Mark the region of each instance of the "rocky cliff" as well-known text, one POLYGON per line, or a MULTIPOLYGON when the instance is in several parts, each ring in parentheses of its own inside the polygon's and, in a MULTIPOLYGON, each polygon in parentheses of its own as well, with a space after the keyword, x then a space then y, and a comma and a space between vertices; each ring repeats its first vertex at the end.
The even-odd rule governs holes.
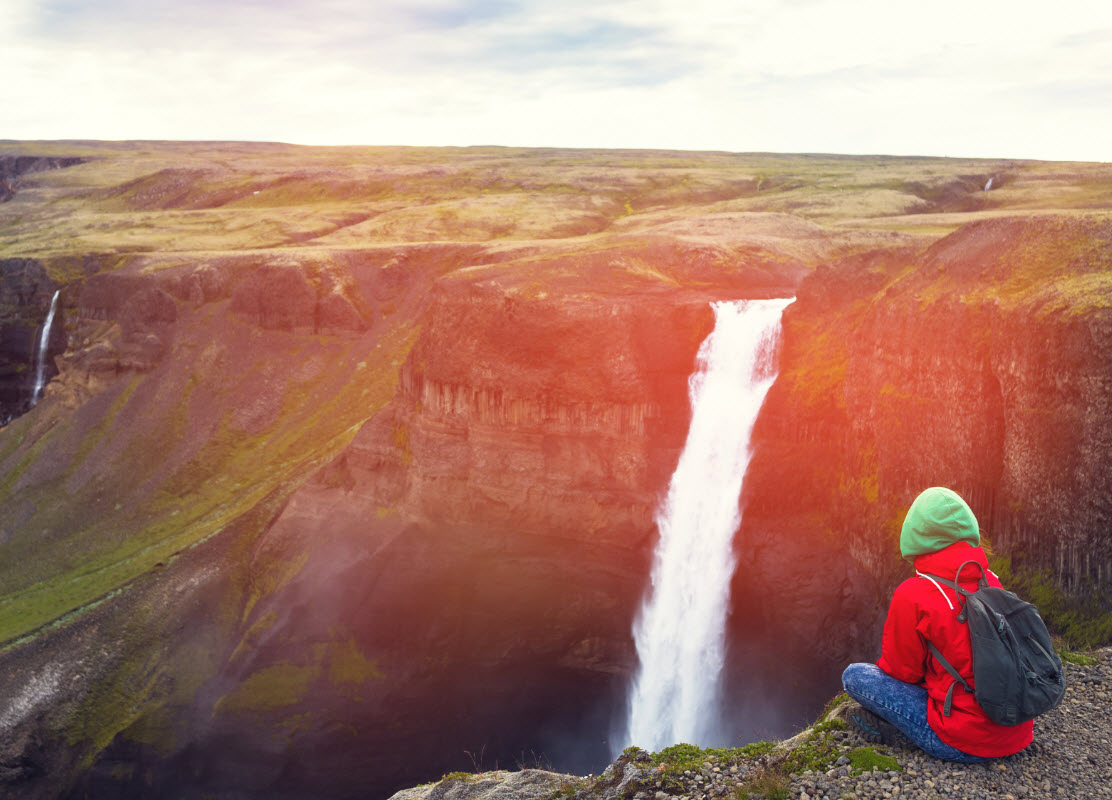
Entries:
MULTIPOLYGON (((31 404, 43 327, 47 318, 54 293, 59 287, 50 278, 40 263, 34 259, 14 258, 0 260, 0 426, 26 411, 31 404)), ((56 372, 54 357, 65 350, 65 320, 58 319, 58 325, 53 326, 44 356, 45 378, 53 377, 56 372)))
POLYGON ((908 574, 897 553, 903 513, 917 493, 930 484, 951 486, 968 499, 990 544, 1014 562, 1051 577, 1065 592, 1106 599, 1111 571, 1108 531, 1112 504, 1109 398, 1112 359, 1109 221, 1038 217, 987 221, 969 225, 923 251, 865 254, 819 269, 801 284, 797 301, 785 313, 783 369, 755 432, 756 452, 745 489, 747 512, 738 541, 743 563, 734 580, 735 624, 739 632, 757 627, 752 608, 765 608, 757 617, 795 648, 801 659, 816 647, 857 657, 875 655, 875 632, 891 585, 908 574), (805 609, 832 591, 850 605, 863 604, 848 623, 812 627, 805 609), (787 610, 765 600, 765 587, 791 581, 793 589, 787 610), (831 570, 823 555, 834 549, 853 555, 851 571, 831 570))
POLYGON ((885 300, 862 320, 860 346, 851 351, 846 376, 846 401, 859 451, 875 448, 879 491, 898 504, 928 475, 937 475, 969 496, 987 533, 996 547, 1053 572, 1066 590, 1112 580, 1112 550, 1106 534, 1112 521, 1112 470, 1107 443, 1112 440, 1109 389, 1112 385, 1112 226, 1107 219, 1086 221, 1039 217, 977 223, 943 240, 922 255, 917 272, 894 281, 885 291, 885 300))
MULTIPOLYGON (((446 275, 434 284, 419 336, 402 367, 395 398, 368 422, 339 456, 297 492, 256 545, 252 565, 261 571, 274 562, 301 564, 295 579, 251 609, 244 626, 265 625, 265 638, 284 644, 260 649, 253 631, 244 664, 257 674, 346 630, 374 665, 378 678, 358 688, 364 705, 348 710, 367 756, 367 786, 400 785, 433 763, 446 771, 463 765, 466 753, 505 764, 534 752, 588 769, 609 756, 608 733, 623 704, 626 684, 635 662, 630 631, 645 585, 654 533, 652 514, 681 447, 688 417, 686 386, 697 348, 713 324, 709 299, 738 292, 745 279, 725 273, 720 286, 678 291, 662 278, 632 272, 619 260, 603 266, 570 260, 547 264, 551 272, 541 283, 518 262, 473 268, 446 275), (405 759, 397 757, 397 741, 407 742, 405 759)), ((279 749, 260 753, 257 741, 238 737, 241 758, 259 762, 323 748, 322 732, 311 725, 279 749)), ((284 775, 302 786, 337 785, 321 766, 298 759, 304 765, 284 775)), ((249 706, 226 724, 258 726, 267 709, 249 706)), ((310 704, 299 704, 287 714, 304 713, 310 704)))
POLYGON ((1034 203, 1049 184, 1086 206, 1112 205, 1096 168, 1049 172, 1045 165, 677 154, 325 151, 241 145, 152 145, 137 159, 125 143, 84 151, 65 182, 51 169, 26 174, 22 189, 0 208, 4 316, 20 322, 9 373, 18 384, 54 290, 61 288, 61 323, 49 351, 57 373, 33 410, 16 397, 0 437, 0 782, 21 796, 374 796, 456 769, 544 760, 584 773, 605 764, 635 658, 630 629, 648 580, 656 507, 687 432, 687 379, 712 320, 711 299, 799 294, 785 314, 781 372, 757 424, 731 599, 730 706, 741 739, 766 738, 814 715, 847 658, 871 655, 885 597, 902 570, 893 546, 903 508, 923 485, 946 482, 967 495, 997 548, 1077 594, 1108 585, 1108 218, 1088 210, 996 219, 981 209, 1034 203), (1008 174, 999 194, 970 196, 987 174, 1008 174))
MULTIPOLYGON (((17 443, 7 457, 12 495, 24 508, 20 521, 5 528, 10 551, 33 549, 52 564, 74 543, 111 566, 76 584, 62 602, 79 603, 80 621, 2 657, 10 674, 58 675, 58 647, 83 664, 81 679, 47 680, 10 715, 22 737, 11 742, 12 782, 49 795, 91 749, 99 754, 75 791, 120 791, 112 764, 127 762, 144 777, 133 786, 237 786, 247 794, 271 792, 279 780, 296 792, 343 793, 349 785, 386 788, 415 779, 429 763, 460 767, 464 749, 504 760, 534 749, 588 768, 609 753, 606 737, 634 663, 629 627, 644 590, 653 534, 652 512, 683 442, 687 416, 686 385, 696 350, 712 324, 711 298, 790 290, 792 277, 775 284, 764 268, 755 281, 727 271, 693 289, 678 288, 666 265, 649 274, 617 250, 602 259, 549 261, 545 281, 515 259, 451 271, 455 259, 476 257, 473 249, 394 250, 272 266, 265 255, 153 270, 145 258, 92 274, 67 289, 70 345, 41 408, 13 424, 25 432, 69 414, 69 434, 43 442, 33 463, 17 443), (341 399, 368 396, 358 377, 370 358, 398 357, 387 326, 411 313, 421 329, 400 369, 394 398, 354 433, 353 441, 298 490, 289 469, 267 475, 291 437, 342 433, 343 418, 359 405, 302 409, 300 421, 284 421, 312 387, 342 379, 341 399), (60 481, 98 511, 85 526, 33 537, 49 510, 42 502, 60 481), (345 286, 365 328, 322 324, 321 298, 337 294, 345 286), (154 521, 138 553, 105 535, 138 513, 154 521), (74 729, 72 748, 37 747, 39 715, 74 729), (103 597, 102 575, 127 564, 142 575, 121 595, 103 597), (190 517, 185 530, 162 539, 156 508, 190 517), (355 747, 370 753, 359 772, 337 771, 335 759, 355 747), (108 712, 105 703, 135 693, 136 704, 108 712), (113 463, 138 479, 106 483, 113 463), (220 462, 226 477, 212 484, 204 462, 220 462), (189 532, 215 525, 218 535, 190 543, 189 532), (276 363, 299 364, 291 375, 273 372, 276 363), (416 290, 443 270, 428 296, 416 290), (278 448, 261 458, 249 448, 278 448)), ((7 581, 47 620, 53 598, 33 572, 7 581)), ((10 607, 14 632, 36 630, 18 603, 10 607)))
POLYGON ((21 187, 21 178, 32 173, 48 170, 61 169, 82 163, 87 159, 76 156, 59 156, 27 155, 0 153, 0 202, 10 201, 21 187))

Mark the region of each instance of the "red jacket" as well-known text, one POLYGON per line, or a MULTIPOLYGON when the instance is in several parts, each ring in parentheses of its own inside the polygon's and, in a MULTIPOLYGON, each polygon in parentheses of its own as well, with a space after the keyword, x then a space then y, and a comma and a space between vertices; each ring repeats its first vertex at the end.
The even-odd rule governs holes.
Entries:
MULTIPOLYGON (((970 685, 974 687, 970 638, 967 625, 956 621, 962 605, 951 587, 917 576, 902 582, 894 592, 883 633, 882 654, 877 666, 898 680, 926 687, 928 695, 928 722, 942 741, 968 754, 987 757, 1000 757, 1010 755, 1027 747, 1033 739, 1033 723, 1029 721, 1015 726, 1003 726, 989 720, 971 694, 958 685, 954 689, 950 716, 943 715, 946 694, 955 679, 930 655, 927 642, 932 642, 970 685)), ((916 556, 914 563, 917 572, 935 575, 952 580, 963 561, 975 560, 988 569, 983 550, 966 542, 957 542, 937 552, 916 556)), ((974 591, 980 576, 979 569, 971 565, 961 572, 960 584, 974 591)), ((993 587, 1001 584, 990 571, 987 579, 993 587)))

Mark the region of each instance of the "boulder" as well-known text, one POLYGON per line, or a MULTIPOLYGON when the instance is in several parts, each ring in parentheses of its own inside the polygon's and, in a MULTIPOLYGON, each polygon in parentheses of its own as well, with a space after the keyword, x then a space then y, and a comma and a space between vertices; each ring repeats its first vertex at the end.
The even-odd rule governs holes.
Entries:
POLYGON ((436 783, 400 791, 391 796, 391 800, 547 800, 560 795, 562 791, 579 783, 582 779, 573 776, 535 769, 524 769, 516 772, 501 770, 473 774, 455 773, 436 783))

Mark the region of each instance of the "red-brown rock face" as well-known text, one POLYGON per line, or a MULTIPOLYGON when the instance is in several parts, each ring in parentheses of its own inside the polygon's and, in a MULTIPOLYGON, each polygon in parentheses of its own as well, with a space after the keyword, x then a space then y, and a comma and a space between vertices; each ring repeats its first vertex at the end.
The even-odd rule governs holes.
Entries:
MULTIPOLYGON (((526 298, 497 286, 448 281, 438 289, 421 336, 402 370, 401 390, 392 408, 393 426, 389 439, 406 477, 382 502, 429 524, 479 524, 506 527, 533 535, 606 541, 639 549, 651 532, 654 495, 664 485, 682 440, 687 416, 686 382, 699 343, 713 322, 706 297, 526 298)), ((355 452, 368 444, 362 435, 355 444, 355 452)))
MULTIPOLYGON (((191 624, 214 642, 204 687, 174 698, 172 719, 183 720, 166 752, 142 745, 147 718, 137 712, 134 737, 118 736, 104 749, 92 780, 106 780, 114 759, 149 766, 159 787, 193 780, 198 791, 232 783, 263 796, 280 784, 301 791, 395 786, 468 765, 463 750, 505 760, 531 748, 569 769, 592 770, 609 754, 608 726, 619 713, 635 658, 630 631, 648 578, 656 506, 680 452, 689 419, 687 380, 713 319, 708 301, 745 294, 735 287, 681 288, 644 264, 634 273, 600 258, 582 282, 570 267, 556 280, 452 250, 452 271, 434 258, 420 275, 405 261, 422 262, 417 248, 395 254, 342 254, 320 265, 212 263, 171 267, 150 275, 105 275, 85 280, 57 393, 79 383, 78 373, 145 371, 156 378, 175 365, 189 326, 203 318, 245 337, 273 337, 266 369, 304 367, 287 345, 330 326, 341 335, 319 359, 341 351, 348 366, 330 388, 358 380, 381 340, 347 330, 357 317, 379 325, 388 308, 408 302, 397 338, 413 336, 392 401, 362 426, 345 450, 298 489, 287 488, 238 541, 217 533, 212 542, 234 554, 204 562, 236 612, 217 623, 180 603, 191 624), (443 272, 429 296, 422 283, 443 272)), ((732 598, 729 700, 757 734, 793 727, 835 688, 842 663, 874 655, 877 622, 900 568, 893 541, 906 504, 924 485, 948 484, 965 494, 993 538, 1071 581, 1108 574, 1100 531, 1107 525, 1109 320, 1101 303, 1058 305, 1000 289, 1018 265, 996 265, 984 253, 1045 247, 1065 234, 1053 226, 1028 231, 998 224, 957 233, 927 253, 869 252, 817 271, 786 313, 781 373, 755 431, 732 598)), ((279 405, 252 409, 259 393, 243 388, 235 405, 236 435, 263 434, 279 415, 279 405)), ((1104 234, 1086 228, 1077 237, 1090 243, 1104 234)), ((230 367, 215 383, 235 382, 230 367)))
MULTIPOLYGON (((900 527, 909 502, 928 485, 949 485, 968 499, 993 547, 1026 566, 1043 569, 1066 591, 1091 591, 1112 579, 1112 554, 1106 533, 1112 523, 1112 408, 1112 315, 1101 287, 1112 256, 1112 233, 1106 223, 1043 218, 975 223, 950 235, 922 254, 870 254, 818 271, 801 285, 797 303, 786 313, 783 368, 755 434, 757 451, 745 490, 750 502, 740 542, 768 540, 767 531, 791 531, 806 552, 849 553, 868 571, 861 581, 833 580, 858 602, 874 594, 877 606, 858 620, 867 630, 883 613, 891 585, 909 573, 897 554, 900 527)), ((776 575, 775 548, 755 549, 759 573, 776 575)), ((830 582, 832 576, 806 569, 804 583, 830 582)), ((740 577, 734 587, 744 594, 746 582, 740 577)))
MULTIPOLYGON (((413 525, 432 536, 497 541, 501 552, 545 564, 545 572, 521 583, 508 576, 499 602, 528 605, 543 596, 599 595, 587 603, 567 602, 540 630, 505 632, 538 657, 543 653, 584 670, 624 674, 633 665, 629 626, 641 594, 655 529, 652 514, 682 445, 688 417, 686 385, 698 345, 714 321, 706 294, 533 298, 493 282, 449 279, 438 283, 418 340, 403 367, 398 395, 387 409, 366 425, 339 459, 319 478, 323 485, 344 488, 345 504, 358 503, 364 521, 332 524, 373 526, 372 516, 392 525, 413 525)), ((280 520, 268 536, 294 531, 280 520)), ((311 514, 299 494, 290 506, 311 514)))
POLYGON ((669 290, 652 281, 611 294, 596 280, 591 293, 527 289, 498 267, 451 274, 437 282, 391 405, 364 426, 341 456, 296 494, 256 547, 257 568, 308 558, 289 587, 260 602, 250 619, 279 615, 275 636, 307 647, 336 621, 337 615, 284 615, 282 608, 333 606, 386 677, 364 688, 368 713, 393 720, 388 739, 411 741, 413 762, 453 767, 452 749, 500 748, 509 740, 585 771, 599 767, 609 755, 608 728, 620 715, 629 675, 636 662, 630 629, 646 586, 655 535, 654 512, 682 447, 689 418, 687 384, 699 345, 712 328, 714 291, 669 290))
POLYGON ((369 312, 349 276, 329 271, 307 269, 299 265, 267 265, 255 270, 237 286, 232 296, 231 308, 234 313, 251 323, 267 329, 320 333, 356 333, 369 328, 369 312))
MULTIPOLYGON (((42 328, 50 307, 53 294, 57 288, 40 263, 33 259, 0 259, 0 425, 25 412, 30 405, 42 328)), ((56 373, 52 357, 64 350, 66 338, 61 318, 58 325, 52 327, 45 360, 46 378, 56 373)))
POLYGON ((1054 573, 1062 586, 1071 592, 1089 580, 1101 584, 1112 580, 1112 549, 1105 534, 1112 522, 1112 310, 1095 286, 1112 257, 1112 229, 1107 225, 1048 218, 973 224, 930 248, 917 275, 891 285, 884 304, 875 306, 865 318, 846 367, 845 396, 856 452, 874 452, 880 496, 907 501, 927 485, 951 485, 969 499, 985 533, 999 550, 1054 573))

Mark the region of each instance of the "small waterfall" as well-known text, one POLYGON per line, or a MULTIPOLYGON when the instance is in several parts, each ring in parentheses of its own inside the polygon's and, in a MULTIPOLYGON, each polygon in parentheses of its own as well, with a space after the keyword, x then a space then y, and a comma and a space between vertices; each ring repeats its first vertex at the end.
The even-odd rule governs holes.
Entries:
POLYGON ((731 541, 741 521, 738 499, 750 455, 749 443, 752 427, 775 374, 780 316, 791 299, 713 303, 716 326, 699 350, 697 370, 689 379, 692 419, 685 446, 656 519, 659 535, 652 571, 652 587, 633 629, 640 665, 629 694, 629 724, 622 745, 635 744, 653 752, 679 742, 710 746, 720 734, 719 706, 721 673, 725 657, 725 625, 730 583, 735 565, 731 541))
POLYGON ((35 381, 32 394, 31 405, 35 406, 41 398, 45 383, 45 372, 52 327, 60 294, 60 289, 54 293, 48 313, 40 337, 36 361, 35 381))
POLYGON ((994 175, 987 180, 987 181, 982 190, 986 192, 991 190, 994 179, 994 175))

